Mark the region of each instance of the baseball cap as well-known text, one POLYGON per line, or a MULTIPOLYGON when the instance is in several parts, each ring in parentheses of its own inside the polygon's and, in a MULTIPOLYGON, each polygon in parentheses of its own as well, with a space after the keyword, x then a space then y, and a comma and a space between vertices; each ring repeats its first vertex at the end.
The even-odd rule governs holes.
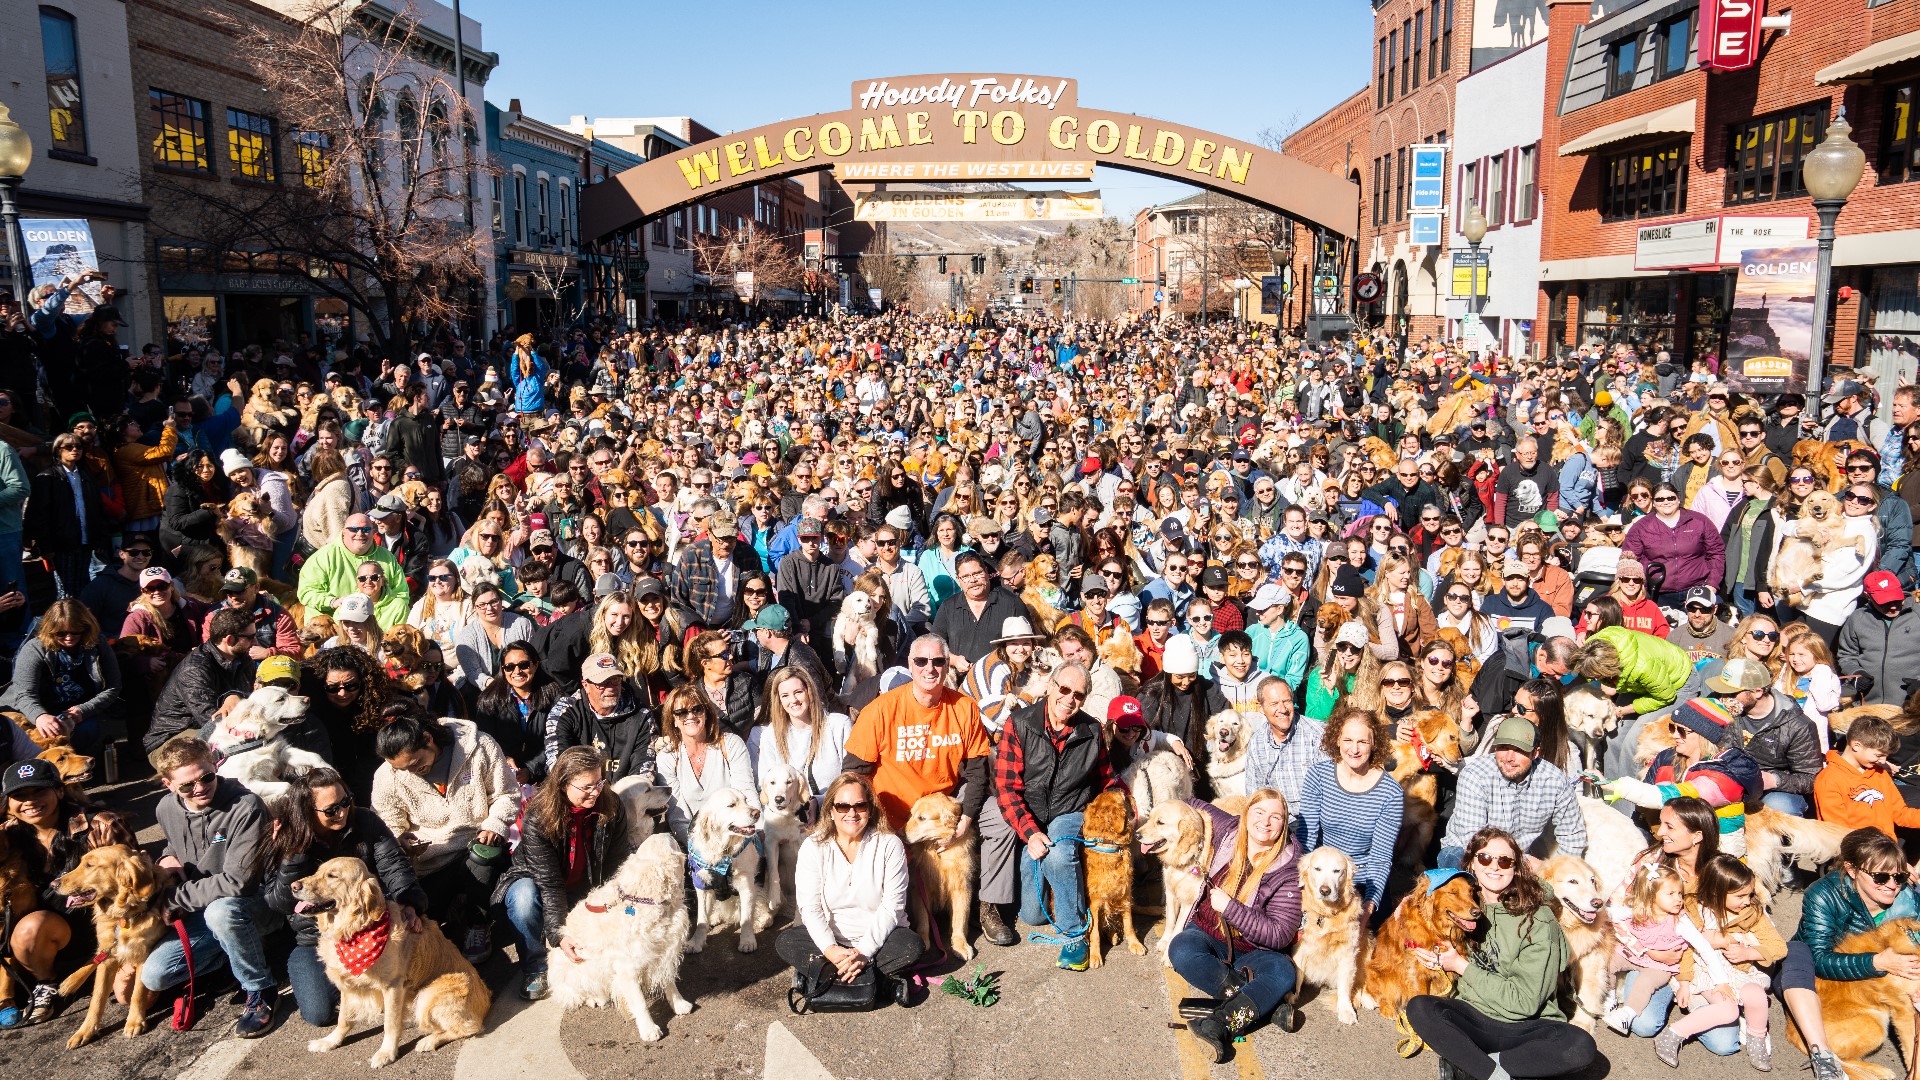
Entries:
POLYGON ((1285 601, 1286 591, 1276 583, 1268 583, 1260 586, 1246 606, 1254 612, 1260 612, 1285 601))
POLYGON ((710 516, 707 520, 707 529, 710 537, 738 538, 738 518, 729 511, 722 510, 710 516))
POLYGON ((1201 572, 1199 579, 1200 585, 1204 587, 1223 589, 1228 587, 1228 578, 1225 568, 1217 564, 1212 564, 1205 567, 1201 572))
POLYGON ((817 538, 824 536, 824 526, 819 519, 808 517, 802 517, 796 528, 796 538, 812 537, 817 538))
POLYGON ((1531 577, 1530 572, 1523 562, 1517 557, 1509 556, 1504 563, 1503 572, 1503 578, 1510 577, 1531 577))
POLYGON ((1102 472, 1103 468, 1100 458, 1094 455, 1088 455, 1081 463, 1079 471, 1082 476, 1092 475, 1102 472))
MULTIPOLYGON (((1886 604, 1904 599, 1905 593, 1896 576, 1888 571, 1875 571, 1867 576, 1863 582, 1864 590, 1870 601, 1875 604, 1886 604)), ((145 573, 152 573, 150 569, 142 575, 143 585, 145 581, 145 573)))
POLYGON ((258 580, 257 573, 250 568, 242 566, 234 566, 222 577, 222 588, 224 592, 239 593, 256 584, 258 580))
POLYGON ((1866 392, 1864 385, 1858 381, 1850 379, 1841 379, 1821 400, 1830 404, 1839 402, 1845 398, 1862 395, 1866 392))
POLYGON ((1352 620, 1342 624, 1336 634, 1335 639, 1335 644, 1345 644, 1359 648, 1365 648, 1369 642, 1369 638, 1365 625, 1357 620, 1352 620))
POLYGON ((1688 589, 1684 597, 1684 607, 1691 608, 1698 606, 1716 610, 1719 605, 1719 596, 1712 587, 1704 585, 1697 585, 1688 589))
POLYGON ((384 519, 397 514, 405 513, 408 508, 403 498, 396 492, 389 492, 378 500, 373 509, 369 512, 369 516, 377 520, 384 519))
POLYGON ((1504 719, 1496 730, 1490 749, 1509 748, 1530 753, 1537 747, 1537 730, 1531 722, 1520 716, 1509 716, 1504 719))
POLYGON ((555 546, 555 537, 551 530, 542 529, 534 532, 530 535, 528 543, 528 550, 533 551, 543 547, 551 548, 555 546))
POLYGON ((771 604, 762 609, 753 619, 749 620, 742 626, 742 630, 766 629, 776 631, 787 631, 791 624, 789 612, 783 605, 771 604))
POLYGON ((64 786, 57 770, 51 763, 37 758, 20 761, 8 766, 4 774, 3 794, 9 796, 23 790, 40 789, 58 789, 64 786))
POLYGON ((595 580, 593 587, 593 594, 596 599, 602 599, 608 596, 621 591, 623 587, 623 583, 619 577, 611 573, 600 574, 595 580))
POLYGON ((143 590, 148 586, 155 583, 172 584, 174 580, 169 572, 163 567, 154 566, 142 571, 138 580, 139 587, 143 590))
POLYGON ((1031 513, 1030 518, 1033 524, 1044 526, 1050 524, 1054 517, 1052 512, 1043 506, 1035 508, 1031 513))
POLYGON ((598 684, 604 684, 624 679, 625 675, 614 656, 609 653, 601 652, 588 657, 582 666, 582 681, 598 684))
POLYGON ((374 605, 372 599, 365 594, 356 592, 342 597, 335 606, 334 617, 337 621, 362 622, 374 619, 374 605))
POLYGON ((665 595, 665 588, 660 579, 653 577, 644 577, 636 581, 633 588, 633 594, 636 599, 646 597, 665 595))
POLYGON ((1141 704, 1134 696, 1122 695, 1113 699, 1109 706, 1107 720, 1116 728, 1147 728, 1147 724, 1141 704))
POLYGON ((1727 661, 1719 673, 1704 680, 1708 689, 1717 694, 1730 694, 1767 687, 1773 680, 1765 665, 1747 658, 1736 658, 1727 661))
POLYGON ((298 669, 293 659, 284 655, 277 654, 268 657, 259 662, 255 672, 255 681, 263 685, 281 681, 298 681, 298 669))

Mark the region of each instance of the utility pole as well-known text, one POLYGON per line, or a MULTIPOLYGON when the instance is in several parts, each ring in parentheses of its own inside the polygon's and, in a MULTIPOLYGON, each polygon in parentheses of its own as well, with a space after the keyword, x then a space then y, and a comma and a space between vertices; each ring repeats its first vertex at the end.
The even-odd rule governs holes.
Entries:
POLYGON ((1202 295, 1200 305, 1201 324, 1204 329, 1208 323, 1210 245, 1211 189, 1205 192, 1203 219, 1203 261, 1201 277, 1202 295))

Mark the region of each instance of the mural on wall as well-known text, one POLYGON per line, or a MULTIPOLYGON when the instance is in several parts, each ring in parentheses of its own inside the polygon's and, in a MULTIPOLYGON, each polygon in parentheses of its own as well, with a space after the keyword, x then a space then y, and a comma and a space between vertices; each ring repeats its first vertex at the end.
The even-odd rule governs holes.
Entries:
POLYGON ((1475 5, 1470 69, 1476 71, 1530 46, 1546 37, 1548 15, 1545 0, 1492 0, 1475 5))

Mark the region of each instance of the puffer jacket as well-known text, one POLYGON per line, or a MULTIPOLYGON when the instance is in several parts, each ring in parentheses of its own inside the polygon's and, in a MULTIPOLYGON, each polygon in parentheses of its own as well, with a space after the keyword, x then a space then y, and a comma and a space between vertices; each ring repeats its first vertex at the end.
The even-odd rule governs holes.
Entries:
MULTIPOLYGON (((1262 875, 1250 905, 1231 899, 1225 910, 1218 913, 1245 943, 1266 950, 1282 951, 1293 944, 1300 929, 1302 909, 1298 864, 1302 854, 1297 843, 1290 839, 1287 846, 1262 875)), ((1189 799, 1187 803, 1211 818, 1214 840, 1212 857, 1208 870, 1208 880, 1217 885, 1223 880, 1221 875, 1232 857, 1240 818, 1199 799, 1189 799)))
MULTIPOLYGON (((508 870, 498 880, 490 902, 503 904, 508 888, 519 879, 532 879, 540 893, 545 942, 551 947, 558 947, 563 924, 575 898, 569 896, 567 888, 566 836, 550 837, 531 820, 524 820, 520 844, 514 849, 508 870)), ((595 815, 589 831, 585 882, 581 894, 608 881, 632 852, 619 799, 610 797, 603 799, 604 810, 595 815)))
POLYGON ((168 483, 166 466, 173 456, 178 440, 174 427, 169 425, 162 427, 159 444, 152 446, 139 442, 125 444, 114 451, 115 478, 121 489, 126 519, 136 521, 161 516, 168 483))
POLYGON ((1789 703, 1783 704, 1783 695, 1771 691, 1774 707, 1770 714, 1758 720, 1743 716, 1735 719, 1731 735, 1735 743, 1753 759, 1762 771, 1774 773, 1778 782, 1776 790, 1806 796, 1811 794, 1815 778, 1826 762, 1818 730, 1799 708, 1789 703))
POLYGON ((452 745, 442 752, 451 755, 448 790, 443 794, 421 776, 382 763, 375 773, 372 791, 372 806, 386 826, 399 835, 411 834, 427 845, 413 853, 413 861, 421 873, 431 873, 461 856, 478 832, 487 831, 506 836, 519 812, 519 789, 500 745, 469 721, 445 717, 439 723, 454 735, 452 745))
POLYGON ((622 683, 622 692, 614 713, 604 716, 596 714, 583 693, 577 691, 556 700, 546 722, 545 747, 546 766, 550 769, 563 749, 577 745, 592 746, 607 758, 605 779, 610 784, 622 777, 648 769, 654 760, 653 742, 660 733, 659 715, 632 681, 622 683))
POLYGON ((1684 648, 1665 639, 1622 627, 1607 627, 1593 633, 1589 639, 1605 640, 1613 645, 1621 660, 1621 672, 1617 688, 1618 695, 1632 695, 1631 706, 1636 713, 1647 713, 1672 705, 1694 668, 1684 648))
POLYGON ((296 882, 315 873, 322 862, 338 857, 358 858, 372 870, 389 902, 407 906, 424 916, 428 910, 428 898, 418 881, 415 869, 391 831, 372 810, 358 806, 350 812, 348 825, 330 847, 311 847, 308 851, 283 857, 272 870, 264 885, 264 900, 271 909, 285 916, 299 946, 312 946, 318 943, 319 931, 313 916, 296 913, 291 887, 296 882))
POLYGON ((1705 515, 1683 508, 1672 528, 1653 515, 1642 517, 1629 526, 1623 544, 1623 551, 1649 566, 1657 564, 1664 568, 1664 578, 1659 588, 1661 592, 1681 592, 1695 585, 1717 585, 1724 578, 1725 550, 1719 531, 1705 515))
POLYGON ((1872 930, 1890 919, 1912 917, 1917 913, 1913 889, 1903 889, 1883 920, 1876 924, 1845 871, 1835 870, 1808 887, 1803 896, 1800 922, 1791 940, 1803 942, 1812 953, 1816 975, 1820 978, 1837 981, 1854 981, 1880 977, 1884 974, 1874 967, 1872 953, 1837 953, 1834 947, 1847 937, 1872 930))
POLYGON ((1920 612, 1910 608, 1890 621, 1870 607, 1862 607, 1847 618, 1838 636, 1836 654, 1837 673, 1843 676, 1865 673, 1875 681, 1867 697, 1867 703, 1902 706, 1910 691, 1910 684, 1920 672, 1920 612))

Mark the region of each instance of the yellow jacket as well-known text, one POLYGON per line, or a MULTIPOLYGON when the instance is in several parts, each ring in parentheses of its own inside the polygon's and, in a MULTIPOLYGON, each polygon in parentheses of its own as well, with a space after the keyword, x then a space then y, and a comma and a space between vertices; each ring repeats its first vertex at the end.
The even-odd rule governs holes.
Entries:
POLYGON ((137 442, 125 444, 114 451, 114 472, 121 489, 124 502, 126 520, 132 521, 161 516, 164 492, 167 486, 166 466, 176 450, 177 434, 170 424, 162 427, 159 445, 151 446, 137 442))

